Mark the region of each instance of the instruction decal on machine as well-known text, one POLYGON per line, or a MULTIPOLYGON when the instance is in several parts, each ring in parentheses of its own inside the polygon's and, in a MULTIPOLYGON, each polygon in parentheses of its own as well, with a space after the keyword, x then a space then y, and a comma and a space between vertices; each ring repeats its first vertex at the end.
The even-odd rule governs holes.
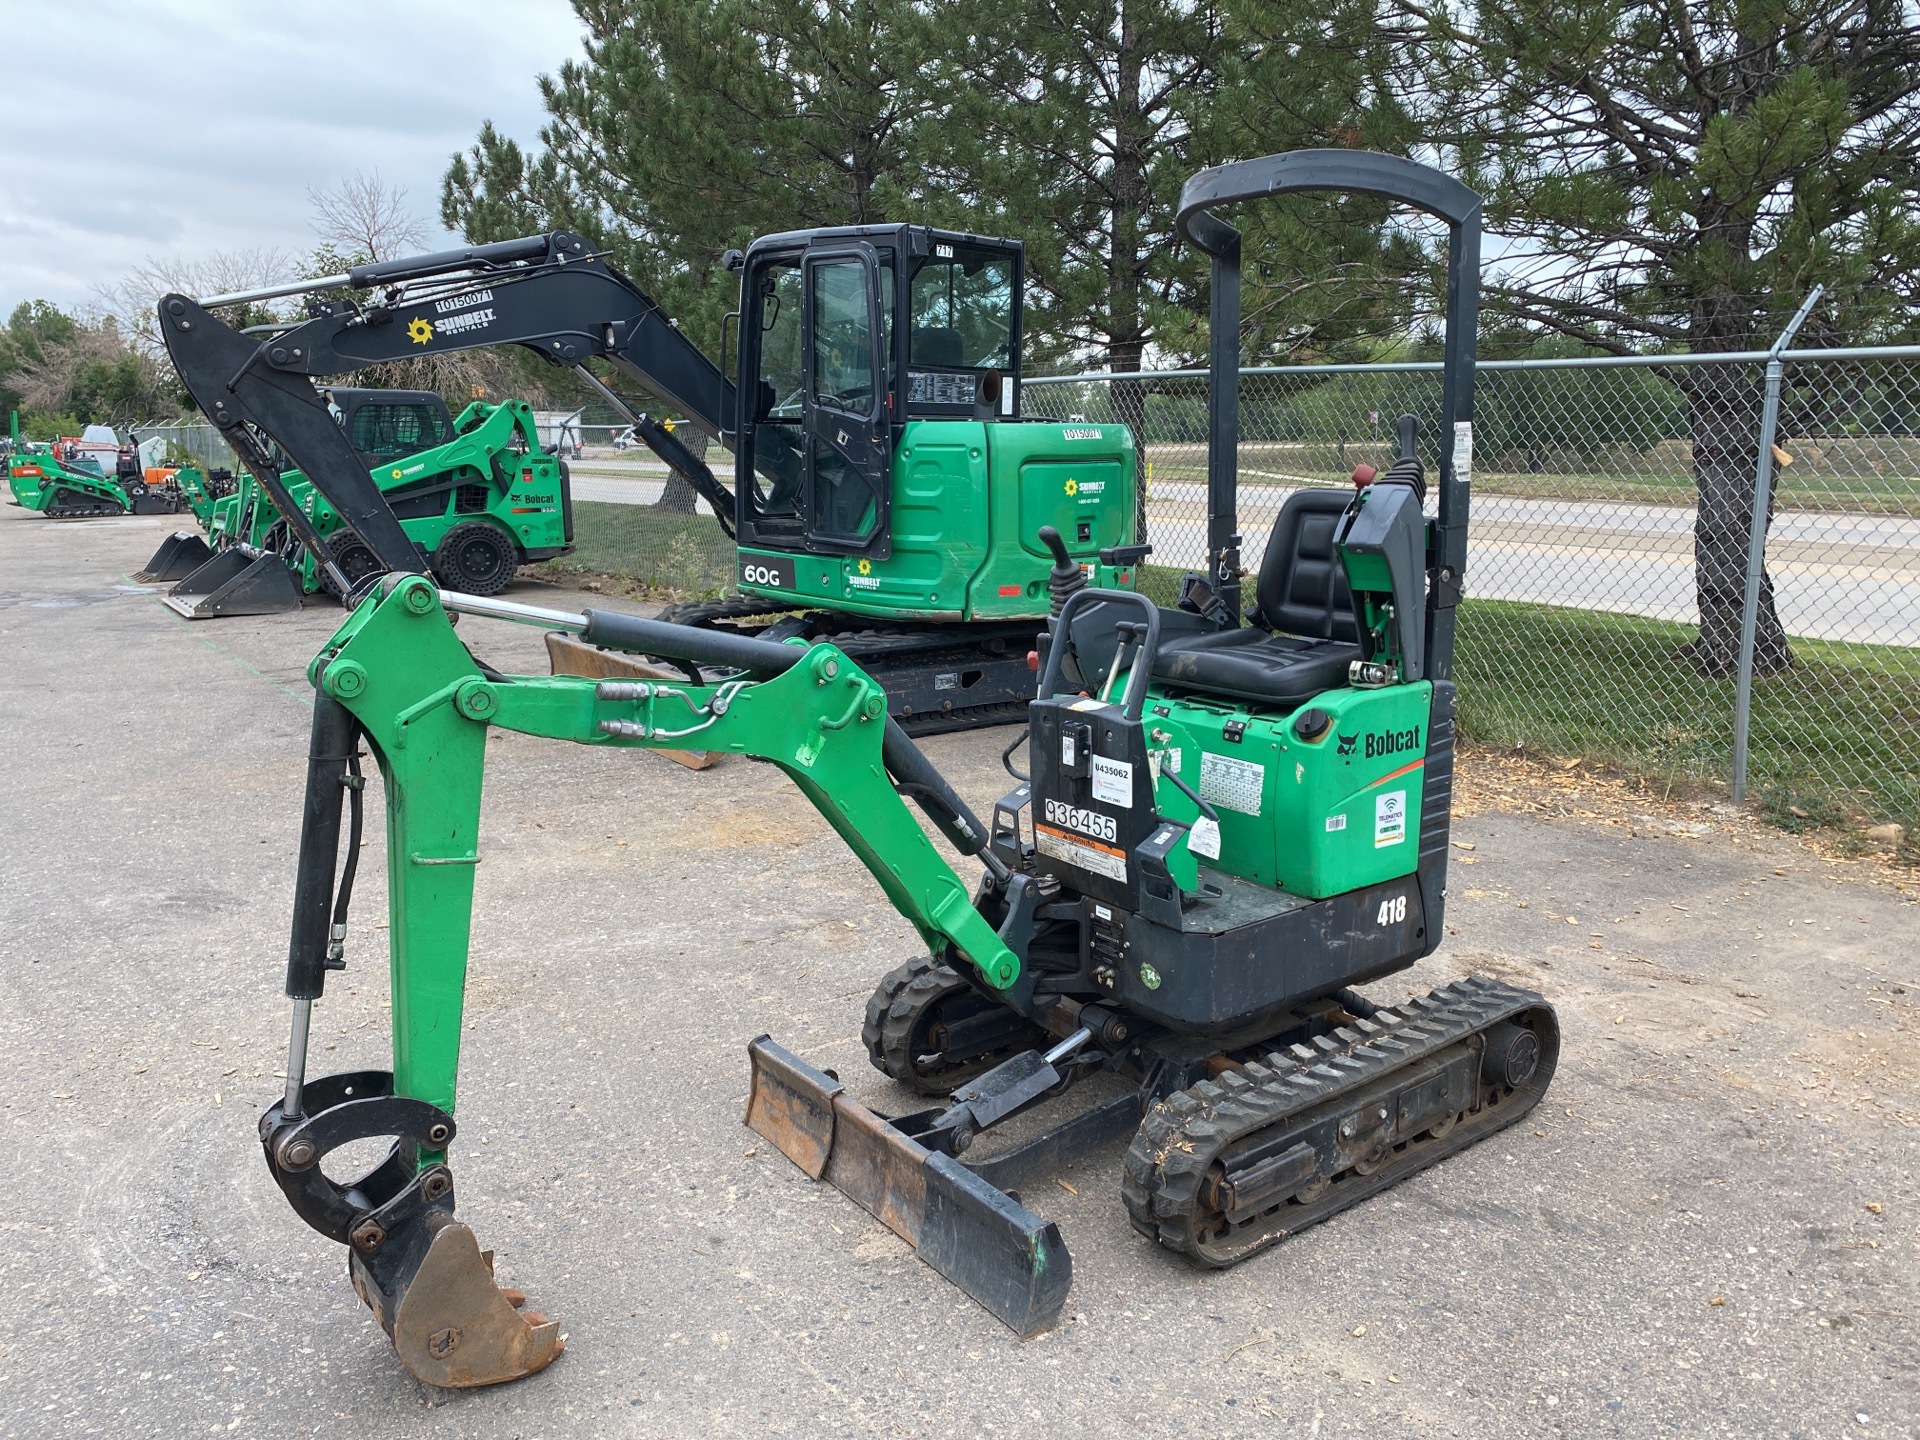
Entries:
POLYGON ((1041 822, 1034 825, 1036 847, 1041 854, 1077 868, 1124 883, 1128 879, 1127 863, 1124 853, 1117 847, 1077 835, 1052 825, 1041 822))
POLYGON ((1471 421, 1458 421, 1454 427, 1452 468, 1455 481, 1462 486, 1470 485, 1473 466, 1473 429, 1471 421))
POLYGON ((1133 780, 1131 763, 1095 754, 1091 756, 1091 793, 1094 801, 1126 808, 1132 808, 1133 780))
POLYGON ((1385 848, 1401 843, 1406 839, 1407 811, 1407 791, 1397 790, 1376 796, 1376 817, 1374 842, 1376 849, 1385 848))
POLYGON ((1260 815, 1266 767, 1258 763, 1242 760, 1211 752, 1202 752, 1201 758, 1200 795, 1204 799, 1215 806, 1254 816, 1260 815))
POLYGON ((1196 819, 1190 828, 1188 838, 1188 848, 1194 855, 1218 861, 1220 854, 1221 837, 1218 823, 1202 815, 1196 819))

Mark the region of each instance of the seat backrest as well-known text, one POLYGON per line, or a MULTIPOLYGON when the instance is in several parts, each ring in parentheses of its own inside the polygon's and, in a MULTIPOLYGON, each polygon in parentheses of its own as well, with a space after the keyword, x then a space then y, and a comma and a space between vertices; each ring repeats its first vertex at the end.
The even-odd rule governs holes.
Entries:
POLYGON ((1339 520, 1354 496, 1352 490, 1300 489, 1287 498, 1277 516, 1262 561, 1256 584, 1257 621, 1268 629, 1296 636, 1359 643, 1359 631, 1351 592, 1334 541, 1339 520))
POLYGON ((911 338, 911 356, 915 363, 958 368, 966 366, 964 340, 959 330, 942 326, 914 327, 911 338))

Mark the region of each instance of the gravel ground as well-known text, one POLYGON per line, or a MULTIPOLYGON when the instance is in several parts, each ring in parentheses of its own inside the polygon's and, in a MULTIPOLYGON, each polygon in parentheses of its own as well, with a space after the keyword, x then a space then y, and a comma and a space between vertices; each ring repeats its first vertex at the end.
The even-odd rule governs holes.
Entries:
MULTIPOLYGON (((303 668, 339 611, 187 625, 126 579, 170 528, 149 519, 56 524, 0 507, 0 721, 8 738, 0 814, 0 1149, 11 1158, 0 1220, 0 1436, 1059 1435, 1845 1436, 1920 1434, 1916 1323, 1920 990, 1914 887, 1711 812, 1545 814, 1491 802, 1462 818, 1447 946, 1371 993, 1391 1000, 1473 970, 1539 987, 1559 1007, 1566 1038, 1559 1080, 1529 1121, 1234 1271, 1200 1274, 1134 1236, 1118 1203, 1118 1151, 1085 1161, 1027 1199, 1062 1226, 1076 1261, 1067 1325, 1019 1343, 837 1193, 814 1185, 741 1125, 748 1039, 769 1030, 883 1109, 905 1103, 859 1053, 858 1014, 874 979, 914 947, 910 929, 777 771, 737 761, 697 774, 658 758, 503 736, 491 747, 456 1163, 464 1218, 572 1338, 549 1373, 487 1393, 437 1393, 410 1380, 345 1281, 343 1255, 291 1215, 259 1160, 254 1118, 277 1094, 287 1015, 280 991, 309 711, 303 668)), ((315 1071, 387 1064, 378 882, 364 889, 350 965, 317 1011, 315 1071)), ((928 751, 977 807, 1000 793, 999 732, 928 741, 928 751)), ((545 671, 538 633, 463 620, 468 643, 501 668, 545 671)))

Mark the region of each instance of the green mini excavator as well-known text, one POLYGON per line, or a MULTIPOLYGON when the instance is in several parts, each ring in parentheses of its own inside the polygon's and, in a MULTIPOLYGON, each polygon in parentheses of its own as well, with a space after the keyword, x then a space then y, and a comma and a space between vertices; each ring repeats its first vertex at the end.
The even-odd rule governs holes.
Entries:
POLYGON ((439 1386, 485 1385, 541 1370, 560 1352, 559 1328, 493 1284, 489 1255, 456 1215, 451 1151, 485 744, 495 728, 600 747, 708 747, 763 758, 793 780, 918 932, 925 950, 882 979, 866 1009, 865 1045, 880 1071, 935 1103, 893 1118, 856 1103, 841 1082, 763 1036, 751 1043, 748 1125, 908 1239, 922 1258, 1022 1336, 1058 1321, 1072 1266, 1056 1226, 1008 1192, 1078 1155, 1124 1144, 1119 1194, 1139 1234, 1204 1266, 1231 1266, 1511 1124, 1537 1102, 1554 1072, 1560 1032, 1543 997, 1488 979, 1462 979, 1411 1001, 1371 1001, 1354 987, 1404 971, 1443 936, 1454 741, 1453 631, 1466 554, 1480 200, 1452 178, 1395 157, 1310 150, 1221 166, 1188 181, 1178 225, 1213 260, 1208 570, 1186 578, 1179 607, 1086 583, 1055 526, 1034 535, 1061 571, 1053 611, 1037 637, 1029 735, 1010 790, 983 824, 890 716, 886 691, 832 642, 741 636, 596 610, 568 614, 442 591, 423 574, 385 576, 311 664, 315 703, 287 986, 295 1010, 285 1092, 259 1123, 268 1166, 299 1215, 347 1249, 353 1282, 416 1377, 439 1386), (1450 227, 1445 393, 1432 518, 1417 426, 1403 420, 1398 455, 1351 490, 1299 490, 1282 505, 1247 596, 1236 523, 1240 235, 1219 212, 1257 197, 1315 190, 1361 191, 1435 214, 1450 227), (364 804, 363 745, 386 786, 393 1068, 307 1078, 310 1013, 343 955, 364 804), (685 681, 506 676, 476 662, 450 627, 456 613, 525 621, 686 665, 685 681), (354 1182, 330 1180, 321 1162, 343 1144, 390 1136, 385 1161, 354 1182), (995 1149, 993 1127, 1029 1110, 1050 1123, 1024 1143, 995 1149), (1133 1083, 1077 1109, 1067 1102, 1076 1081, 1104 1071, 1133 1083), (914 807, 981 873, 970 885, 922 828, 914 807))

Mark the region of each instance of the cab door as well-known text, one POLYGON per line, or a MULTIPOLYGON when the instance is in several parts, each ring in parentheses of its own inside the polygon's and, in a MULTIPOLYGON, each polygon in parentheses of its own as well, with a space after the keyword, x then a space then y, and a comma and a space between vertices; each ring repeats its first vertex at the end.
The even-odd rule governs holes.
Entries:
POLYGON ((808 250, 803 261, 805 335, 804 408, 806 544, 810 550, 883 559, 890 555, 891 425, 887 411, 888 325, 881 301, 880 264, 873 246, 863 243, 840 243, 808 250))

